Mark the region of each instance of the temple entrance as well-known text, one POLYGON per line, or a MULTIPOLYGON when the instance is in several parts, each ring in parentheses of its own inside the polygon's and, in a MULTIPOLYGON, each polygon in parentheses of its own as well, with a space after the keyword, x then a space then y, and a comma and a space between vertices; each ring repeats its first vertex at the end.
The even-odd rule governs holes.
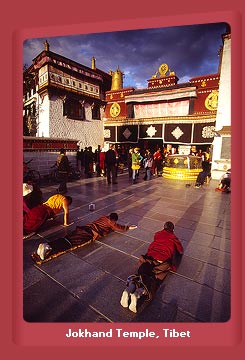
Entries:
POLYGON ((145 150, 148 149, 153 153, 159 148, 163 149, 164 144, 162 139, 139 139, 138 144, 138 145, 141 150, 145 150))

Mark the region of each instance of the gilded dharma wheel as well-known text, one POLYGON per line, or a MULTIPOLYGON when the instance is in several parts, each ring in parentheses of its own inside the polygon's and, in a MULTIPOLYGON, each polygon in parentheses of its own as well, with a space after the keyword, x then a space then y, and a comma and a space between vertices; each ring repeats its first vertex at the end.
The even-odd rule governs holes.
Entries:
POLYGON ((165 159, 165 162, 162 176, 169 179, 188 180, 196 180, 197 176, 202 169, 202 158, 197 156, 187 155, 183 155, 176 154, 172 155, 168 155, 165 159))

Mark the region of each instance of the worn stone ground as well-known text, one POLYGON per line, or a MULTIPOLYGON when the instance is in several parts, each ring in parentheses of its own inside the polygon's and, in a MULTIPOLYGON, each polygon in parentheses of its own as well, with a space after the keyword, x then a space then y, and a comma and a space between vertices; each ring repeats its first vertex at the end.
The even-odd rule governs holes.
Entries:
MULTIPOLYGON (((230 316, 230 262, 230 198, 230 194, 215 192, 218 180, 211 180, 210 184, 198 189, 193 186, 187 187, 185 182, 165 179, 161 177, 155 178, 148 182, 143 181, 142 172, 137 184, 132 185, 126 172, 118 177, 118 185, 107 185, 105 178, 95 177, 68 183, 69 193, 73 199, 71 207, 70 217, 74 224, 68 228, 63 227, 61 214, 53 221, 49 221, 39 233, 23 241, 23 303, 23 317, 28 322, 192 322, 226 322, 230 316), (152 302, 141 304, 136 314, 121 306, 120 300, 128 275, 136 273, 138 256, 145 253, 154 233, 162 228, 164 222, 169 220, 175 223, 175 232, 183 244, 184 254, 177 273, 170 273, 165 279, 152 302), (77 225, 82 225, 111 212, 118 212, 120 224, 136 224, 139 228, 123 233, 115 232, 99 241, 63 255, 39 266, 32 261, 31 254, 41 242, 63 236, 77 225), (90 202, 95 203, 96 209, 92 213, 87 209, 90 202)), ((43 195, 45 199, 56 192, 57 185, 42 186, 43 195)))

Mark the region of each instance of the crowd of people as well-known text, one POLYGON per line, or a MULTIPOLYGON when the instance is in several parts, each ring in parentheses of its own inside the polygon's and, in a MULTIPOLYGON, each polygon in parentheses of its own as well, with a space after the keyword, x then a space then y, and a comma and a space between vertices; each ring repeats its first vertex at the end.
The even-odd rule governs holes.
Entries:
MULTIPOLYGON (((109 183, 117 183, 116 178, 118 173, 122 173, 127 170, 130 178, 132 178, 132 183, 134 184, 138 177, 140 168, 144 170, 144 180, 148 180, 153 176, 161 176, 162 174, 166 156, 179 153, 176 147, 169 150, 165 146, 160 147, 157 144, 155 148, 140 148, 139 146, 135 146, 120 144, 111 144, 107 151, 99 145, 94 152, 91 146, 82 149, 78 148, 77 151, 77 168, 83 173, 85 177, 101 176, 106 177, 109 183), (108 170, 110 175, 106 174, 108 170)), ((210 164, 210 152, 199 149, 196 151, 190 150, 190 155, 202 157, 204 165, 205 162, 210 164)))
POLYGON ((79 170, 88 178, 94 176, 93 175, 106 177, 108 184, 112 183, 117 183, 116 179, 118 174, 127 171, 131 179, 133 184, 136 183, 140 169, 144 169, 145 175, 144 180, 148 180, 153 176, 161 176, 164 164, 164 160, 167 153, 166 149, 158 147, 154 150, 150 149, 141 149, 138 147, 127 147, 124 145, 117 145, 111 144, 108 150, 103 149, 99 144, 95 151, 93 151, 91 146, 80 149, 77 150, 77 165, 79 170))
MULTIPOLYGON (((174 224, 168 220, 163 226, 162 230, 156 232, 152 241, 145 255, 140 255, 137 272, 129 276, 126 283, 126 287, 123 291, 120 301, 120 305, 136 313, 139 299, 151 301, 166 275, 171 271, 176 271, 179 260, 183 253, 183 247, 180 241, 174 233, 174 224)), ((117 184, 117 174, 127 169, 129 178, 133 185, 138 181, 140 168, 144 170, 143 181, 149 181, 154 176, 161 176, 163 169, 165 158, 168 154, 166 149, 158 148, 154 151, 147 149, 142 150, 138 147, 127 149, 123 146, 117 147, 112 143, 107 151, 98 147, 94 153, 91 146, 83 150, 77 150, 77 163, 79 168, 84 171, 84 176, 91 177, 95 173, 99 176, 105 176, 108 184, 117 184)), ((23 232, 24 238, 30 236, 40 230, 47 221, 52 220, 63 210, 63 226, 68 226, 72 224, 69 219, 69 207, 72 203, 72 197, 66 195, 67 191, 67 174, 69 170, 69 163, 65 150, 61 149, 57 161, 60 177, 60 183, 56 193, 45 200, 39 187, 34 183, 23 183, 23 232)), ((111 213, 85 225, 78 226, 64 237, 53 240, 49 242, 40 243, 36 251, 32 255, 33 260, 38 264, 58 256, 69 250, 79 247, 97 240, 114 231, 126 231, 136 229, 137 225, 122 225, 118 223, 118 213, 111 213)), ((196 180, 196 187, 200 187, 211 175, 211 165, 209 157, 199 150, 195 156, 202 156, 202 170, 196 180)), ((221 178, 216 191, 229 192, 231 187, 231 168, 221 178)))
MULTIPOLYGON (((91 178, 96 172, 97 176, 105 176, 108 184, 117 184, 117 177, 118 173, 128 172, 129 179, 133 185, 138 181, 141 169, 143 173, 142 179, 145 181, 151 180, 153 176, 161 176, 163 170, 165 159, 168 154, 167 149, 158 147, 154 150, 150 149, 141 149, 138 147, 129 147, 111 144, 106 151, 98 145, 97 149, 93 152, 91 147, 77 150, 77 164, 81 171, 84 171, 84 175, 91 178)), ((64 226, 69 226, 69 206, 73 199, 65 194, 68 192, 67 185, 69 169, 69 163, 65 149, 61 149, 56 161, 58 167, 60 184, 57 189, 57 194, 55 194, 45 201, 42 197, 42 193, 37 184, 23 183, 23 207, 24 219, 23 226, 24 236, 37 231, 47 220, 54 219, 59 212, 64 211, 64 226)), ((211 164, 207 153, 200 150, 194 155, 202 157, 202 165, 203 169, 198 176, 196 182, 196 187, 201 187, 206 179, 211 179, 211 164)), ((228 180, 223 178, 218 188, 230 190, 230 186, 224 185, 225 182, 230 181, 230 175, 228 180)))
MULTIPOLYGON (((91 146, 82 150, 78 149, 77 154, 77 163, 79 168, 84 171, 84 175, 91 178, 95 172, 99 176, 105 176, 108 184, 117 184, 117 176, 119 172, 127 171, 130 180, 132 184, 137 183, 140 173, 140 168, 143 173, 142 179, 145 181, 151 180, 153 176, 161 176, 163 170, 165 159, 168 154, 167 149, 158 147, 154 150, 150 149, 141 149, 138 147, 131 147, 127 148, 124 145, 118 146, 111 144, 108 150, 103 149, 99 146, 93 153, 91 146)), ((64 211, 64 226, 69 226, 69 206, 72 202, 72 197, 65 195, 68 192, 67 185, 69 169, 69 163, 65 149, 61 149, 57 159, 60 183, 57 192, 44 202, 40 188, 34 183, 30 184, 26 183, 23 184, 23 213, 24 217, 23 226, 24 236, 37 231, 47 220, 54 219, 59 212, 64 211)), ((211 164, 208 152, 202 152, 200 149, 193 155, 202 157, 202 170, 197 177, 195 187, 200 187, 211 179, 211 164)), ((231 172, 229 168, 220 181, 220 183, 216 190, 221 191, 229 192, 231 187, 231 172)))

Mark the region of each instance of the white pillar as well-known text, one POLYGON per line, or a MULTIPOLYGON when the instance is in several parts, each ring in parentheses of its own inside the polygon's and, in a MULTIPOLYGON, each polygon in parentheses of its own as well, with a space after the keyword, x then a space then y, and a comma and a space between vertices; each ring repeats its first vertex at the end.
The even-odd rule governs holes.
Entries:
POLYGON ((231 126, 231 35, 232 34, 228 33, 223 35, 223 49, 221 62, 220 77, 219 93, 217 110, 216 121, 216 127, 217 135, 214 139, 213 143, 212 166, 212 177, 218 179, 226 170, 226 169, 231 167, 230 135, 225 137, 222 134, 222 129, 226 128, 231 126), (225 153, 227 155, 222 155, 225 153), (218 132, 221 131, 221 134, 218 132))

